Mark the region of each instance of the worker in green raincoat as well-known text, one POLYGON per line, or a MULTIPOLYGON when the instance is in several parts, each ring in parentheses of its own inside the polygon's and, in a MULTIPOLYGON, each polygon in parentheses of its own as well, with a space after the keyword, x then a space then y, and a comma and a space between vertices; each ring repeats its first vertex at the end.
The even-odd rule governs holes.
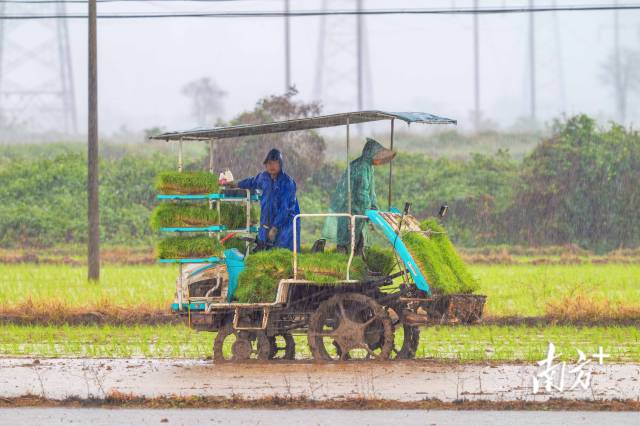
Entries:
MULTIPOLYGON (((365 211, 371 209, 378 209, 375 187, 373 166, 389 163, 395 157, 396 153, 384 147, 373 139, 367 138, 361 156, 350 162, 351 200, 351 214, 358 215, 364 215, 365 211)), ((328 217, 323 230, 323 238, 336 241, 338 252, 348 252, 351 240, 350 223, 349 219, 344 217, 328 217)), ((349 213, 347 179, 347 171, 345 170, 340 179, 331 200, 330 212, 338 213, 349 213)), ((366 241, 366 235, 365 220, 356 218, 355 235, 356 246, 355 250, 357 254, 362 254, 366 241)))

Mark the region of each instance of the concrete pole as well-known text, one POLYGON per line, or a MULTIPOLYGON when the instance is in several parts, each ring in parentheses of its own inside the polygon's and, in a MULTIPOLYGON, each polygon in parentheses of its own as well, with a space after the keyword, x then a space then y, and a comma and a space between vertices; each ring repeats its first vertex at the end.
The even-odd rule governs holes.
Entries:
POLYGON ((97 98, 97 11, 96 0, 89 0, 88 45, 89 50, 88 59, 88 188, 88 221, 89 225, 88 248, 88 279, 98 281, 100 276, 99 206, 98 181, 99 172, 98 167, 98 121, 97 98))
MULTIPOLYGON (((626 119, 626 108, 625 95, 623 91, 621 75, 620 39, 619 28, 619 11, 614 9, 614 74, 615 72, 614 80, 616 99, 617 112, 618 116, 617 118, 622 123, 624 123, 626 119)), ((616 0, 613 5, 618 6, 618 2, 616 0)))
POLYGON ((285 27, 284 31, 285 35, 285 94, 291 86, 291 63, 290 40, 290 19, 289 15, 290 9, 290 0, 284 0, 285 16, 285 27))
POLYGON ((477 12, 473 14, 473 38, 474 60, 474 123, 475 131, 478 132, 480 125, 480 98, 479 53, 479 29, 478 24, 479 18, 478 13, 478 0, 474 0, 474 11, 477 12))
MULTIPOLYGON (((530 78, 530 116, 533 122, 536 118, 536 64, 535 41, 535 28, 534 13, 529 11, 529 56, 530 78)), ((534 6, 534 0, 529 0, 529 7, 531 10, 534 6)))

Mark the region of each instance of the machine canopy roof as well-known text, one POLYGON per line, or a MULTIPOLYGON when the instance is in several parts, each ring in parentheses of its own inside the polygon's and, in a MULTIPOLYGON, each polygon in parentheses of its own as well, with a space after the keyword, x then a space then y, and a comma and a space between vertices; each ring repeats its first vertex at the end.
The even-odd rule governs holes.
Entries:
POLYGON ((170 141, 175 140, 202 140, 219 139, 268 134, 293 131, 306 130, 350 124, 355 124, 375 121, 397 119, 410 123, 439 124, 457 124, 456 120, 421 112, 395 112, 373 111, 361 111, 344 113, 288 120, 270 123, 239 125, 227 127, 209 128, 200 128, 178 132, 168 132, 151 137, 150 139, 170 141))

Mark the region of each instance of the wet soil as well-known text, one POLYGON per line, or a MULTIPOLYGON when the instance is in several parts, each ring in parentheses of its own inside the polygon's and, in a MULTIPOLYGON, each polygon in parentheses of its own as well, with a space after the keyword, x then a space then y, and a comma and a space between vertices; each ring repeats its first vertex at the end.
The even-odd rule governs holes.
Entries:
MULTIPOLYGON (((181 324, 186 321, 173 314, 164 311, 140 313, 124 312, 120 311, 116 312, 97 311, 75 312, 63 315, 58 312, 49 314, 43 312, 36 315, 16 313, 0 313, 0 324, 29 325, 73 325, 77 326, 86 325, 160 325, 181 324)), ((527 326, 531 327, 557 325, 565 325, 589 327, 604 326, 633 326, 640 327, 640 318, 584 320, 568 320, 545 316, 528 317, 511 316, 507 317, 486 317, 475 324, 480 325, 515 326, 527 326)))
POLYGON ((561 399, 573 401, 634 401, 638 410, 640 398, 640 364, 594 364, 589 387, 568 389, 572 382, 567 378, 565 391, 533 392, 533 377, 539 370, 538 365, 485 363, 461 364, 421 361, 316 363, 298 361, 284 362, 232 364, 227 363, 215 364, 209 361, 158 359, 50 359, 0 358, 0 399, 10 402, 25 395, 36 395, 45 399, 64 400, 68 398, 83 400, 102 400, 115 396, 119 403, 141 399, 142 403, 149 400, 178 398, 208 401, 271 401, 275 403, 295 403, 343 401, 367 402, 390 401, 410 404, 434 401, 444 404, 471 403, 540 403, 561 399))

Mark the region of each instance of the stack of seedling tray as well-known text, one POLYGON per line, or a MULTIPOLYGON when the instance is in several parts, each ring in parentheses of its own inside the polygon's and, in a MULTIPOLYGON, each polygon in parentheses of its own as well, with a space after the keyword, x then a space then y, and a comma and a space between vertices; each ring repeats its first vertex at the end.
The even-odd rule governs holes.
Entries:
POLYGON ((151 225, 154 230, 174 235, 162 239, 157 246, 157 253, 161 262, 189 263, 213 263, 221 260, 224 247, 219 238, 221 232, 232 232, 237 231, 256 232, 257 209, 253 205, 252 201, 257 201, 257 196, 249 194, 245 191, 236 191, 232 194, 220 193, 216 176, 210 172, 185 171, 183 172, 163 172, 156 177, 155 186, 159 193, 158 198, 164 202, 157 206, 151 216, 151 225))

